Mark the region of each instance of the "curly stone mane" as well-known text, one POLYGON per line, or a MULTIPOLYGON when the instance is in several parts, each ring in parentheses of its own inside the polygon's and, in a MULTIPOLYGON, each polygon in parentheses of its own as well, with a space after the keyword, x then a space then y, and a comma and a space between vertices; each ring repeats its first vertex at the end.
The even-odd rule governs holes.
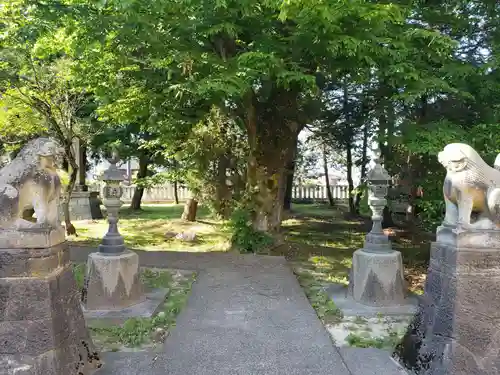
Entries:
POLYGON ((25 145, 12 161, 0 169, 0 183, 5 184, 11 184, 26 178, 39 168, 39 160, 40 156, 58 156, 57 144, 55 141, 49 138, 38 138, 30 141, 25 145))

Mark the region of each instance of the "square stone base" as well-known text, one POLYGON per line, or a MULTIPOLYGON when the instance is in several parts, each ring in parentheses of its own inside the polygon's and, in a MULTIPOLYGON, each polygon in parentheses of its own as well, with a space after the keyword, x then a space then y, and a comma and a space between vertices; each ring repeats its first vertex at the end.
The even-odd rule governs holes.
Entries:
POLYGON ((83 302, 86 310, 112 310, 119 311, 143 302, 146 300, 143 292, 143 288, 140 279, 139 259, 137 254, 132 251, 128 250, 124 252, 116 254, 108 254, 97 252, 89 254, 87 264, 86 284, 83 293, 83 302))
MULTIPOLYGON (((0 374, 36 375, 90 375, 101 365, 86 327, 84 317, 80 306, 79 295, 70 263, 67 263, 42 276, 0 278, 0 374)), ((53 261, 49 255, 46 259, 51 265, 53 261)))
POLYGON ((82 307, 87 325, 90 327, 97 328, 112 325, 120 325, 130 318, 150 318, 155 316, 160 310, 169 292, 169 289, 156 289, 148 293, 145 293, 145 300, 142 302, 120 310, 86 310, 84 306, 82 307))
POLYGON ((407 297, 404 304, 398 304, 390 306, 375 306, 365 305, 356 301, 349 295, 347 286, 343 284, 338 283, 332 284, 325 289, 326 292, 335 304, 336 307, 340 309, 345 317, 353 317, 374 318, 380 315, 387 316, 412 316, 417 312, 419 297, 412 294, 407 297))
POLYGON ((358 250, 353 253, 352 266, 349 276, 349 285, 348 294, 356 301, 362 304, 376 307, 405 305, 405 300, 407 287, 404 278, 403 266, 401 253, 397 251, 374 252, 364 248, 358 250))

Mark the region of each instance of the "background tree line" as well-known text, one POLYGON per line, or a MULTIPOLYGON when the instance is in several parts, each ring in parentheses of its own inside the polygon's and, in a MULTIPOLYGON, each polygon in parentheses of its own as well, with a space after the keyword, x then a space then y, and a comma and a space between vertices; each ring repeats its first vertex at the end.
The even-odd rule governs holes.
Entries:
MULTIPOLYGON (((297 135, 306 127, 327 175, 332 159, 345 165, 351 198, 349 204, 352 214, 359 213, 363 186, 353 186, 352 166, 360 166, 362 183, 366 176, 370 143, 374 139, 379 143, 386 168, 408 188, 410 202, 415 203, 415 187, 424 186, 424 198, 418 201, 420 220, 430 229, 442 216, 441 185, 445 170, 437 162, 436 154, 447 142, 470 142, 489 163, 500 150, 499 95, 500 5, 495 1, 396 1, 236 0, 97 0, 6 0, 0 10, 0 139, 5 150, 13 150, 29 138, 45 133, 56 137, 65 148, 67 169, 71 172, 66 197, 70 195, 78 170, 69 146, 76 136, 86 142, 97 158, 115 146, 124 157, 133 156, 139 160, 138 187, 143 188, 165 181, 187 184, 196 199, 209 205, 217 215, 227 218, 238 211, 252 234, 261 233, 272 236, 279 232, 283 208, 289 208, 292 180, 307 161, 297 135), (160 166, 168 168, 168 172, 156 173, 160 166)), ((143 190, 138 188, 131 207, 139 209, 143 190)))

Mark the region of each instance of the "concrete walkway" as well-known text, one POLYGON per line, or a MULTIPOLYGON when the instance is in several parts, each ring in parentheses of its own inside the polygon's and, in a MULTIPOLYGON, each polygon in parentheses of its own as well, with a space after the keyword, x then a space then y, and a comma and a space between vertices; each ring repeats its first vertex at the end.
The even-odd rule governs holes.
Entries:
MULTIPOLYGON (((105 366, 96 375, 268 375, 351 375, 337 348, 333 345, 328 334, 319 320, 284 258, 249 255, 229 254, 199 254, 163 252, 159 253, 140 252, 141 265, 175 268, 195 269, 199 272, 187 305, 178 317, 177 324, 166 340, 163 351, 159 353, 109 353, 104 356, 105 366)), ((86 260, 84 249, 75 249, 71 252, 74 261, 86 260)))

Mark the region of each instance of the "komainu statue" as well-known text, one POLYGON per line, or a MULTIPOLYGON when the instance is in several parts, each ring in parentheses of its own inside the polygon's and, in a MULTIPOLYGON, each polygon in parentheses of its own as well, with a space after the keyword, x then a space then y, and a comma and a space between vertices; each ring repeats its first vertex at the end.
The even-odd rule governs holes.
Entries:
POLYGON ((500 155, 496 158, 494 167, 489 166, 473 148, 468 145, 460 143, 454 143, 446 146, 438 155, 439 162, 448 170, 444 183, 443 190, 446 207, 446 212, 443 225, 467 228, 490 229, 500 229, 500 155))
POLYGON ((50 227, 55 228, 60 225, 59 214, 61 183, 56 170, 56 161, 61 152, 61 148, 54 140, 47 138, 39 138, 29 141, 12 162, 0 169, 0 229, 21 229, 37 227, 50 227), (36 224, 30 221, 33 211, 36 217, 36 224))

